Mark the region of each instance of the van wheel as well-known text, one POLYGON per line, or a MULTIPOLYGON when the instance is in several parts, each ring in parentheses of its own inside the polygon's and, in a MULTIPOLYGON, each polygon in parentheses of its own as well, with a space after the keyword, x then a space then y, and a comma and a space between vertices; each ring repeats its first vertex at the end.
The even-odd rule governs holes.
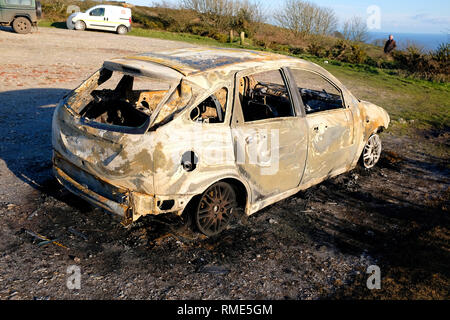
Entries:
POLYGON ((218 182, 207 189, 202 195, 199 201, 197 209, 194 215, 194 219, 199 231, 208 236, 213 236, 218 234, 226 228, 233 218, 234 212, 237 208, 236 193, 232 186, 224 182, 218 182))
POLYGON ((79 20, 77 21, 76 21, 74 26, 75 30, 80 31, 84 31, 86 29, 86 25, 84 21, 79 20))
POLYGON ((31 23, 27 18, 23 17, 17 17, 13 22, 13 29, 16 33, 23 34, 27 34, 31 32, 31 23))
POLYGON ((119 35, 123 35, 127 33, 128 32, 128 28, 125 26, 122 25, 117 28, 117 32, 119 35))

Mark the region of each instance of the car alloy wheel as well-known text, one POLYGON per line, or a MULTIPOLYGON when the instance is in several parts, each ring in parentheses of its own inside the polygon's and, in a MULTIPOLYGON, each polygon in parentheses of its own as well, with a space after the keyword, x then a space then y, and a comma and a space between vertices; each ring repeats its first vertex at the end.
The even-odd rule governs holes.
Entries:
POLYGON ((224 230, 230 223, 237 205, 235 192, 231 185, 224 182, 219 182, 208 188, 203 194, 200 199, 197 210, 195 213, 195 221, 199 231, 208 236, 212 236, 217 234, 224 230))
POLYGON ((373 134, 368 140, 364 148, 363 153, 363 163, 365 168, 369 169, 371 168, 379 161, 381 153, 382 147, 381 140, 378 134, 373 134))

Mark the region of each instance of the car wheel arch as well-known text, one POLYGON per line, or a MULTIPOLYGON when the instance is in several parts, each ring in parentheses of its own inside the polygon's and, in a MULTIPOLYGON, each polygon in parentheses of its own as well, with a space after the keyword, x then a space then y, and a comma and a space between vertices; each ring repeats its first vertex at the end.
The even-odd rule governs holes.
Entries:
POLYGON ((16 19, 21 18, 27 18, 25 19, 29 20, 30 23, 33 24, 32 20, 30 16, 26 14, 22 14, 18 15, 14 16, 14 17, 10 23, 12 25, 16 19))
POLYGON ((212 186, 218 183, 223 182, 227 183, 232 186, 236 193, 238 205, 245 213, 246 209, 249 205, 249 200, 250 190, 248 186, 242 181, 235 177, 223 177, 209 184, 205 187, 203 191, 193 196, 188 203, 185 208, 192 206, 192 203, 197 201, 201 198, 202 194, 212 186))

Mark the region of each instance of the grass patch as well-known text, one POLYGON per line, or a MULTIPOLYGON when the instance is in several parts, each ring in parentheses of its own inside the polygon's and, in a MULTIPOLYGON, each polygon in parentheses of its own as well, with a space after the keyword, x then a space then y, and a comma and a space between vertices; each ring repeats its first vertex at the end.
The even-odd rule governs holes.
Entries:
POLYGON ((413 120, 412 127, 420 129, 433 129, 443 131, 449 131, 450 115, 450 87, 449 83, 440 83, 423 80, 405 78, 388 74, 381 70, 376 73, 359 69, 355 69, 344 64, 340 66, 319 62, 319 64, 341 80, 352 93, 360 99, 370 101, 385 108, 389 113, 393 120, 403 119, 407 122, 413 120))

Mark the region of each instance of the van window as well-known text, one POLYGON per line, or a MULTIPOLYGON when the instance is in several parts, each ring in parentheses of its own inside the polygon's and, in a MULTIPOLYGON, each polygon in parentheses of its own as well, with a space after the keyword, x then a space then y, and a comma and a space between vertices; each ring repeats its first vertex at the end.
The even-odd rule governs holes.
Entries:
POLYGON ((193 121, 205 123, 223 123, 224 121, 227 104, 227 100, 228 92, 227 88, 223 87, 210 96, 202 102, 192 110, 190 116, 193 121))
POLYGON ((32 0, 6 0, 6 4, 14 5, 31 6, 32 4, 32 0))
POLYGON ((97 8, 93 10, 88 14, 91 16, 104 16, 105 12, 105 9, 103 8, 97 8))
POLYGON ((295 116, 288 90, 280 70, 273 70, 255 74, 241 78, 239 85, 239 95, 245 122, 274 118, 287 117, 291 117, 295 116))

